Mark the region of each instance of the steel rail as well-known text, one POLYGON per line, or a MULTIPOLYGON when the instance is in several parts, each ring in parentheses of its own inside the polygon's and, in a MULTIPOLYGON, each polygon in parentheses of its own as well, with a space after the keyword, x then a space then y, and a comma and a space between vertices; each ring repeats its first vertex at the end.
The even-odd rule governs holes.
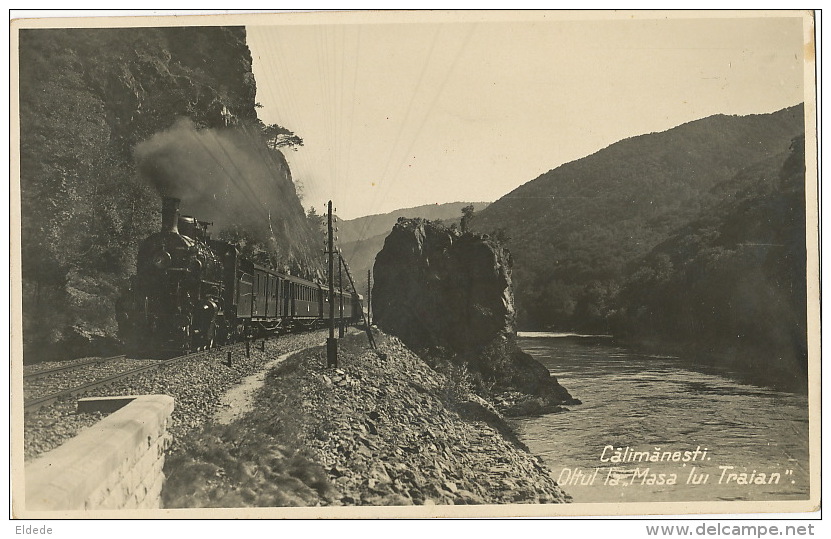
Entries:
POLYGON ((64 365, 29 373, 23 373, 23 380, 32 380, 48 376, 55 373, 75 369, 94 364, 103 363, 125 358, 126 357, 123 353, 122 355, 114 356, 103 358, 97 358, 71 364, 64 365))
POLYGON ((147 365, 113 375, 78 386, 59 391, 42 397, 34 398, 24 401, 24 415, 33 412, 43 407, 54 403, 63 398, 80 395, 97 388, 143 373, 162 369, 185 360, 197 358, 212 352, 217 352, 232 346, 239 346, 240 342, 232 344, 192 353, 160 361, 154 364, 147 365))

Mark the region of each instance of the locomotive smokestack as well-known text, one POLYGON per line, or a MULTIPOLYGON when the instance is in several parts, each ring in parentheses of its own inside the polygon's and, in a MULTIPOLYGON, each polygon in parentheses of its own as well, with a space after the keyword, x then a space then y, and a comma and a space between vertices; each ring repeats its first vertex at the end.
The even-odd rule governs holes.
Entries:
POLYGON ((162 204, 162 232, 170 232, 178 234, 178 224, 180 199, 171 197, 163 197, 162 204))

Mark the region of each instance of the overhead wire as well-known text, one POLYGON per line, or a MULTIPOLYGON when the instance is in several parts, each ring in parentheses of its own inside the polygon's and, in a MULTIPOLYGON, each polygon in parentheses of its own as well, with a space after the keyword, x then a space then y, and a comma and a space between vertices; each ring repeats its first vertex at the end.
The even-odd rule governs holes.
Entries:
MULTIPOLYGON (((295 111, 301 110, 295 93, 291 91, 286 74, 290 72, 284 59, 295 57, 295 51, 292 47, 292 40, 282 39, 279 29, 265 28, 258 28, 257 31, 263 34, 271 49, 271 53, 264 56, 258 52, 256 57, 264 67, 264 71, 271 74, 269 78, 271 84, 261 84, 258 88, 258 93, 265 87, 270 101, 275 104, 272 109, 277 111, 279 124, 290 129, 294 126, 300 124, 295 111)), ((310 160, 303 151, 283 152, 288 162, 300 165, 291 172, 296 188, 301 187, 303 173, 312 169, 310 160)))
MULTIPOLYGON (((412 148, 420 136, 421 132, 452 74, 454 73, 459 60, 466 49, 476 29, 475 23, 467 33, 463 40, 461 45, 456 52, 448 70, 446 70, 437 90, 421 118, 415 133, 411 138, 397 166, 391 170, 395 172, 400 170, 408 158, 412 148)), ((379 190, 373 199, 372 206, 377 207, 378 196, 385 197, 397 179, 397 175, 393 175, 389 179, 379 186, 379 190)), ((358 240, 353 246, 352 251, 353 257, 360 241, 366 240, 366 235, 371 224, 372 219, 365 219, 358 240)), ((419 86, 424 75, 426 67, 432 57, 432 52, 437 40, 438 29, 432 42, 430 51, 419 78, 419 86)), ((413 105, 415 95, 412 95, 408 107, 408 113, 405 117, 405 124, 413 105)), ((392 151, 389 160, 385 167, 383 176, 385 180, 392 157, 392 151)), ((399 135, 396 139, 394 148, 398 145, 399 135)), ((403 123, 398 134, 403 133, 403 123)))
POLYGON ((200 139, 200 144, 211 154, 235 186, 247 197, 247 201, 256 209, 262 219, 266 220, 267 216, 260 199, 251 186, 247 183, 245 174, 238 167, 234 159, 228 152, 224 145, 219 139, 215 132, 211 130, 206 130, 208 136, 212 137, 230 165, 236 170, 239 181, 236 180, 234 174, 230 173, 227 169, 213 154, 200 139))
MULTIPOLYGON (((452 74, 456 71, 456 67, 472 36, 476 28, 475 22, 466 35, 461 45, 454 56, 449 69, 445 71, 444 76, 419 123, 414 136, 410 140, 409 144, 397 168, 392 170, 396 172, 400 170, 408 158, 414 144, 418 141, 425 124, 431 113, 435 108, 436 104, 443 93, 446 86, 452 74)), ((389 182, 381 187, 384 197, 389 192, 392 182, 389 182)), ((392 177, 397 179, 397 176, 392 177)))
MULTIPOLYGON (((266 86, 270 95, 272 102, 277 103, 279 107, 279 116, 288 120, 280 120, 281 124, 291 127, 295 123, 290 119, 294 116, 293 111, 297 110, 295 94, 288 89, 287 78, 285 74, 289 72, 284 66, 283 57, 289 57, 294 53, 285 46, 292 42, 280 38, 274 39, 273 33, 261 28, 257 30, 266 34, 273 50, 272 54, 263 55, 258 53, 256 59, 272 74, 271 79, 272 84, 266 86), (274 95, 275 87, 280 97, 274 95)), ((294 156, 294 161, 301 161, 301 171, 296 171, 291 175, 297 186, 303 169, 309 169, 304 155, 294 156)), ((285 216, 294 227, 298 224, 299 217, 292 212, 285 216)), ((315 48, 319 64, 317 72, 321 73, 325 71, 321 63, 320 47, 315 48)), ((269 151, 266 155, 271 166, 277 168, 275 155, 269 151)))
MULTIPOLYGON (((428 67, 431 63, 441 26, 437 26, 435 31, 432 36, 429 49, 421 68, 414 88, 410 96, 407 106, 404 118, 399 124, 395 139, 391 146, 383 169, 378 184, 378 190, 375 191, 370 202, 370 207, 376 207, 382 190, 382 186, 387 179, 387 172, 392 161, 393 155, 397 149, 409 117, 413 109, 413 105, 421 87, 425 79, 425 75, 428 67)), ((366 221, 359 235, 360 239, 364 239, 370 222, 366 221)))
MULTIPOLYGON (((280 35, 276 35, 263 29, 258 29, 265 34, 272 50, 271 54, 263 55, 258 53, 256 57, 268 72, 272 74, 270 81, 274 84, 264 85, 267 89, 271 102, 277 104, 279 111, 280 124, 291 129, 297 122, 295 113, 299 108, 295 93, 290 90, 287 73, 290 73, 283 58, 291 58, 295 56, 295 51, 292 47, 292 40, 282 39, 280 35)), ((305 153, 301 151, 290 153, 282 151, 283 156, 287 163, 293 162, 300 165, 289 172, 297 190, 302 186, 303 172, 312 169, 305 153)), ((288 223, 294 227, 306 225, 300 222, 301 218, 293 212, 287 212, 288 223)), ((272 166, 277 168, 276 156, 269 150, 266 155, 272 166)), ((321 246, 313 245, 306 245, 306 256, 310 256, 321 246)))
MULTIPOLYGON (((300 165, 301 170, 292 172, 297 182, 313 180, 302 176, 316 169, 326 171, 328 178, 313 178, 316 183, 329 186, 330 200, 340 201, 344 184, 351 180, 355 129, 355 111, 358 93, 362 40, 362 29, 359 25, 352 34, 343 26, 323 25, 307 30, 311 35, 312 50, 303 50, 315 61, 319 86, 315 89, 305 88, 306 92, 315 91, 320 97, 320 120, 326 141, 314 141, 325 145, 328 162, 321 168, 314 165, 303 151, 293 152, 291 160, 300 165), (352 62, 348 62, 347 36, 354 47, 352 62), (351 94, 347 94, 347 67, 351 67, 351 94)), ((369 214, 400 180, 398 174, 419 138, 435 106, 443 92, 475 30, 475 24, 470 29, 457 50, 449 67, 444 73, 437 72, 440 82, 437 87, 429 87, 427 75, 431 70, 435 71, 435 58, 443 26, 437 26, 432 34, 417 78, 409 94, 403 118, 397 127, 394 139, 385 156, 379 156, 379 162, 384 162, 380 177, 376 180, 378 187, 371 196, 365 209, 369 214), (416 107, 417 100, 426 103, 426 107, 416 107)), ((265 58, 260 54, 256 57, 277 74, 271 78, 277 84, 269 85, 270 96, 280 109, 281 122, 289 127, 304 124, 294 115, 299 108, 297 95, 283 75, 288 72, 283 59, 294 56, 297 44, 278 35, 273 41, 274 53, 265 58)), ((369 220, 364 220, 357 238, 364 240, 371 224, 369 220)), ((355 257, 356 242, 349 257, 355 257)), ((317 201, 309 201, 313 207, 317 201)))

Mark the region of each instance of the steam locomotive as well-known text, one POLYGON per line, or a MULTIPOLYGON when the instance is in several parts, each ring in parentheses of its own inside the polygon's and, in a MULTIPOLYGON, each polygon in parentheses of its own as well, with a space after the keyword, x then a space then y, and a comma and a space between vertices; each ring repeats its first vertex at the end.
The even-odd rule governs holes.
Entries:
MULTIPOLYGON (((121 340, 131 352, 182 352, 205 349, 231 341, 279 331, 292 331, 322 327, 328 319, 329 291, 320 284, 257 265, 242 256, 235 244, 210 238, 208 224, 189 216, 179 216, 180 199, 165 197, 162 202, 162 229, 145 239, 140 246, 137 258, 137 270, 129 289, 116 302, 116 316, 121 340)), ((361 316, 361 295, 335 288, 335 316, 337 323, 355 323, 361 316)))

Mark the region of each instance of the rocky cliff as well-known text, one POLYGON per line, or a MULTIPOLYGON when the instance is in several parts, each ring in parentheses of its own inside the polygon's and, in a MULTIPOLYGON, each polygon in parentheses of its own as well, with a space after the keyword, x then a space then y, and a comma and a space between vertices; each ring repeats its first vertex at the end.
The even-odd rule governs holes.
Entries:
POLYGON ((536 398, 534 408, 540 410, 577 402, 549 373, 547 369, 519 349, 516 343, 516 317, 511 278, 511 254, 486 235, 463 233, 420 219, 401 219, 394 227, 376 258, 372 302, 375 323, 386 332, 395 335, 434 364, 445 361, 468 370, 473 384, 481 391, 494 392, 516 391, 536 398))
POLYGON ((269 261, 292 267, 310 260, 319 241, 304 223, 304 213, 282 155, 259 138, 265 127, 257 120, 252 62, 244 27, 173 27, 169 28, 29 29, 19 30, 20 162, 24 357, 27 363, 90 354, 112 353, 117 350, 113 302, 134 271, 138 242, 158 229, 160 199, 141 168, 159 171, 162 159, 194 184, 191 193, 181 193, 184 211, 217 223, 213 234, 225 233, 252 253, 254 240, 269 254, 269 261), (210 213, 198 202, 220 200, 228 203, 210 213), (268 228, 269 242, 243 217, 257 216, 259 229, 268 228), (261 212, 265 193, 272 194, 270 213, 261 212), (220 231, 218 216, 231 215, 224 223, 228 231, 220 231), (219 177, 229 186, 216 185, 219 177))

